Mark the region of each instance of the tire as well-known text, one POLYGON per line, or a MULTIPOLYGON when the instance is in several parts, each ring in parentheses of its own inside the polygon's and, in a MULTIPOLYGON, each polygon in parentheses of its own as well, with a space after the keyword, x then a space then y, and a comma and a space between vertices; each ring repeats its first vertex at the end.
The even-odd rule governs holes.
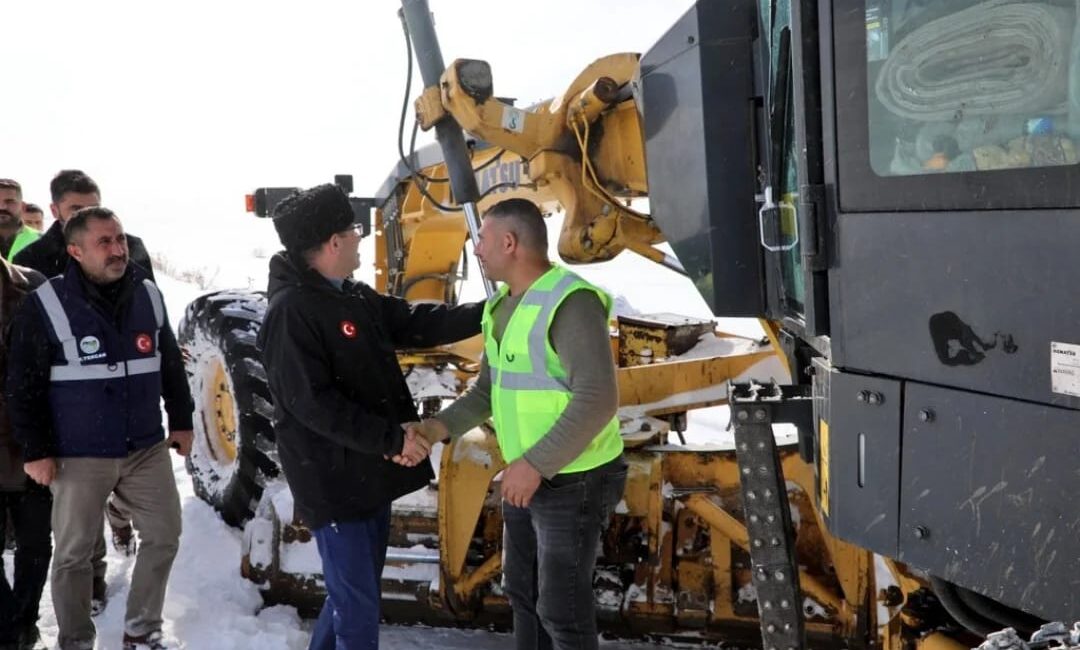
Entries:
POLYGON ((186 463, 197 496, 218 510, 227 524, 240 527, 253 516, 266 484, 281 475, 272 425, 273 407, 265 370, 255 344, 268 303, 263 292, 226 290, 202 296, 188 306, 179 327, 178 340, 184 354, 186 370, 194 403, 194 445, 186 463))

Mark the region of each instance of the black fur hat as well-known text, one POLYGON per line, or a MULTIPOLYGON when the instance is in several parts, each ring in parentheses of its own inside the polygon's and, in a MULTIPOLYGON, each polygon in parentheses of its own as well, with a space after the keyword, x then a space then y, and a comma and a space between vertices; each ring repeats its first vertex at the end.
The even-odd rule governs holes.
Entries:
POLYGON ((324 184, 290 195, 279 203, 273 210, 273 223, 283 246, 290 252, 301 253, 328 241, 332 235, 346 230, 353 224, 354 216, 348 197, 339 187, 333 184, 324 184))

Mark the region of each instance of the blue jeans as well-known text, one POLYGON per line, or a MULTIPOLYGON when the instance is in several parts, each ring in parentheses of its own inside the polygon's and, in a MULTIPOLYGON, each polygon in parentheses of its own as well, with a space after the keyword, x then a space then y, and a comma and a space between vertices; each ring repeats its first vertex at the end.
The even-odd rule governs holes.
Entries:
POLYGON ((622 498, 628 468, 621 456, 607 464, 584 472, 558 475, 550 480, 544 479, 527 508, 517 508, 503 501, 504 531, 504 581, 513 611, 516 650, 595 650, 598 646, 593 587, 593 575, 601 534, 616 506, 622 498))
POLYGON ((381 588, 380 582, 388 544, 391 511, 389 503, 375 515, 367 519, 332 523, 312 531, 321 557, 327 597, 313 631, 308 650, 378 650, 381 588))

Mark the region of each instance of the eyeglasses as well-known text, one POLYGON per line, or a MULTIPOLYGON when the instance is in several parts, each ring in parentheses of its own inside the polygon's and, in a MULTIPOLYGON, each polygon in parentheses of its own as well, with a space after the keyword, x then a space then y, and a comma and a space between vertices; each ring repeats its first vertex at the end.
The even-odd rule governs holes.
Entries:
POLYGON ((364 234, 362 225, 357 224, 339 232, 338 234, 342 236, 346 236, 351 234, 355 234, 359 237, 363 237, 364 234))

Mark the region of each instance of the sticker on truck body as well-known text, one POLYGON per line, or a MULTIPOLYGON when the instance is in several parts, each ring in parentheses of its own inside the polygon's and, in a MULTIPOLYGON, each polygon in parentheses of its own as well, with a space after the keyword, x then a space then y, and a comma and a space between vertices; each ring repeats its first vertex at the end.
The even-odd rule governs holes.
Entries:
POLYGON ((1070 344, 1059 342, 1051 342, 1051 372, 1052 392, 1080 398, 1080 345, 1070 344))
POLYGON ((503 129, 514 132, 521 133, 524 131, 525 111, 508 106, 504 106, 502 114, 501 125, 503 129))

